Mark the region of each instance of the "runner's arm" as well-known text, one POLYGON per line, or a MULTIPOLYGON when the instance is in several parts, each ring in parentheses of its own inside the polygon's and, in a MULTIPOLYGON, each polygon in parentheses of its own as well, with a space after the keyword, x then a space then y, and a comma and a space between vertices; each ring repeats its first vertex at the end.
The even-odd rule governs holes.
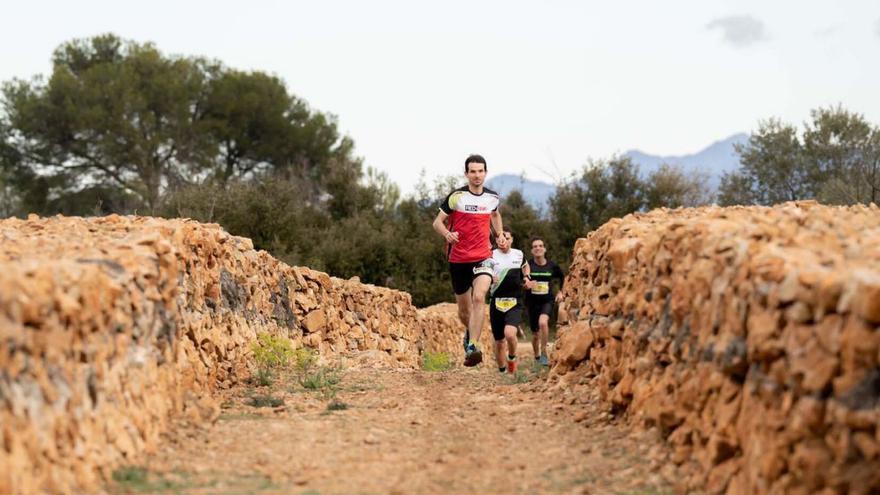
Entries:
POLYGON ((554 300, 558 303, 562 302, 563 297, 564 275, 563 271, 561 269, 558 265, 554 265, 553 272, 553 276, 559 279, 559 291, 556 295, 554 300))
POLYGON ((500 211, 496 210, 492 211, 490 216, 491 226, 495 233, 496 237, 500 237, 503 233, 503 226, 502 219, 500 211))
POLYGON ((564 280, 565 276, 561 268, 556 264, 554 264, 553 271, 553 277, 555 277, 559 279, 560 285, 560 292, 562 289, 564 284, 564 280))
POLYGON ((524 287, 528 290, 532 289, 537 283, 531 279, 530 272, 530 265, 528 261, 524 261, 523 265, 521 266, 521 270, 523 275, 524 287))
POLYGON ((453 243, 458 242, 458 233, 450 231, 446 226, 446 220, 449 215, 441 210, 439 212, 432 225, 434 230, 440 235, 449 243, 453 243))

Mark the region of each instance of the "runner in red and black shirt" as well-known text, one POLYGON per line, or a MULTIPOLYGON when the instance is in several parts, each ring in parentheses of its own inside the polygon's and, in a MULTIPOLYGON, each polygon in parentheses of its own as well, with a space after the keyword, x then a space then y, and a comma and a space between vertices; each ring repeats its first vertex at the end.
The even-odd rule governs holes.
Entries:
POLYGON ((529 318, 529 323, 532 334, 532 342, 535 358, 542 366, 548 366, 549 362, 546 350, 549 332, 549 320, 553 310, 554 302, 559 302, 561 298, 561 291, 564 280, 564 274, 557 264, 546 258, 546 248, 543 240, 539 238, 533 238, 531 242, 531 252, 534 258, 528 262, 531 278, 534 283, 525 293, 525 303, 529 318), (555 296, 552 286, 552 279, 558 279, 560 284, 560 293, 555 296))
POLYGON ((433 223, 433 229, 447 241, 447 252, 453 288, 458 306, 460 319, 467 329, 465 336, 465 366, 475 366, 483 360, 478 344, 482 330, 485 298, 492 281, 492 267, 486 261, 492 257, 490 238, 490 226, 499 237, 502 233, 502 220, 499 210, 500 198, 497 193, 483 187, 487 171, 486 160, 481 155, 470 155, 465 162, 465 175, 469 184, 452 192, 445 198, 433 223))

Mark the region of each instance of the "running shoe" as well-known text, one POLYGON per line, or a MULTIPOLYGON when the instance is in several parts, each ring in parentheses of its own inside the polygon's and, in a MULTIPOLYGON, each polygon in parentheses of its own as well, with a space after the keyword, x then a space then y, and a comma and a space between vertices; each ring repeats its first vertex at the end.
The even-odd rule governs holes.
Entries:
POLYGON ((464 364, 467 367, 472 367, 478 365, 482 360, 482 354, 480 350, 476 346, 474 343, 469 343, 466 350, 466 354, 464 364))
POLYGON ((547 356, 545 355, 541 355, 538 361, 543 366, 549 366, 549 360, 547 356))
POLYGON ((515 359, 508 359, 507 364, 507 371, 509 374, 513 374, 516 372, 517 368, 517 363, 515 359))

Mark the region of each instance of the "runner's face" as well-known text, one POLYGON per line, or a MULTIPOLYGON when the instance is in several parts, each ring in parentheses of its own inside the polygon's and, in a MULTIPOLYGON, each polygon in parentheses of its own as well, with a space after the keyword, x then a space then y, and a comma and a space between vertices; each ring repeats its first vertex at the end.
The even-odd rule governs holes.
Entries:
POLYGON ((466 176, 470 186, 475 187, 483 186, 482 185, 485 179, 486 173, 485 164, 472 162, 467 164, 468 168, 467 169, 466 176))
POLYGON ((543 241, 536 241, 532 243, 532 247, 531 251, 534 256, 539 257, 545 255, 545 249, 543 241))

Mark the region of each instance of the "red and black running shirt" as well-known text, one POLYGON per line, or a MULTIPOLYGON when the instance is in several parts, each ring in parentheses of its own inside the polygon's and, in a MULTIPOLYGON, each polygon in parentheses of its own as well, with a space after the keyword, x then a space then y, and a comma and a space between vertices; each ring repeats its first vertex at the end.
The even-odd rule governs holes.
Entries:
POLYGON ((482 194, 472 194, 466 185, 450 193, 440 205, 440 210, 448 215, 448 230, 459 233, 459 242, 448 246, 448 261, 454 263, 465 263, 485 260, 492 256, 492 250, 490 240, 490 226, 491 214, 498 209, 500 202, 499 194, 484 187, 482 194))

